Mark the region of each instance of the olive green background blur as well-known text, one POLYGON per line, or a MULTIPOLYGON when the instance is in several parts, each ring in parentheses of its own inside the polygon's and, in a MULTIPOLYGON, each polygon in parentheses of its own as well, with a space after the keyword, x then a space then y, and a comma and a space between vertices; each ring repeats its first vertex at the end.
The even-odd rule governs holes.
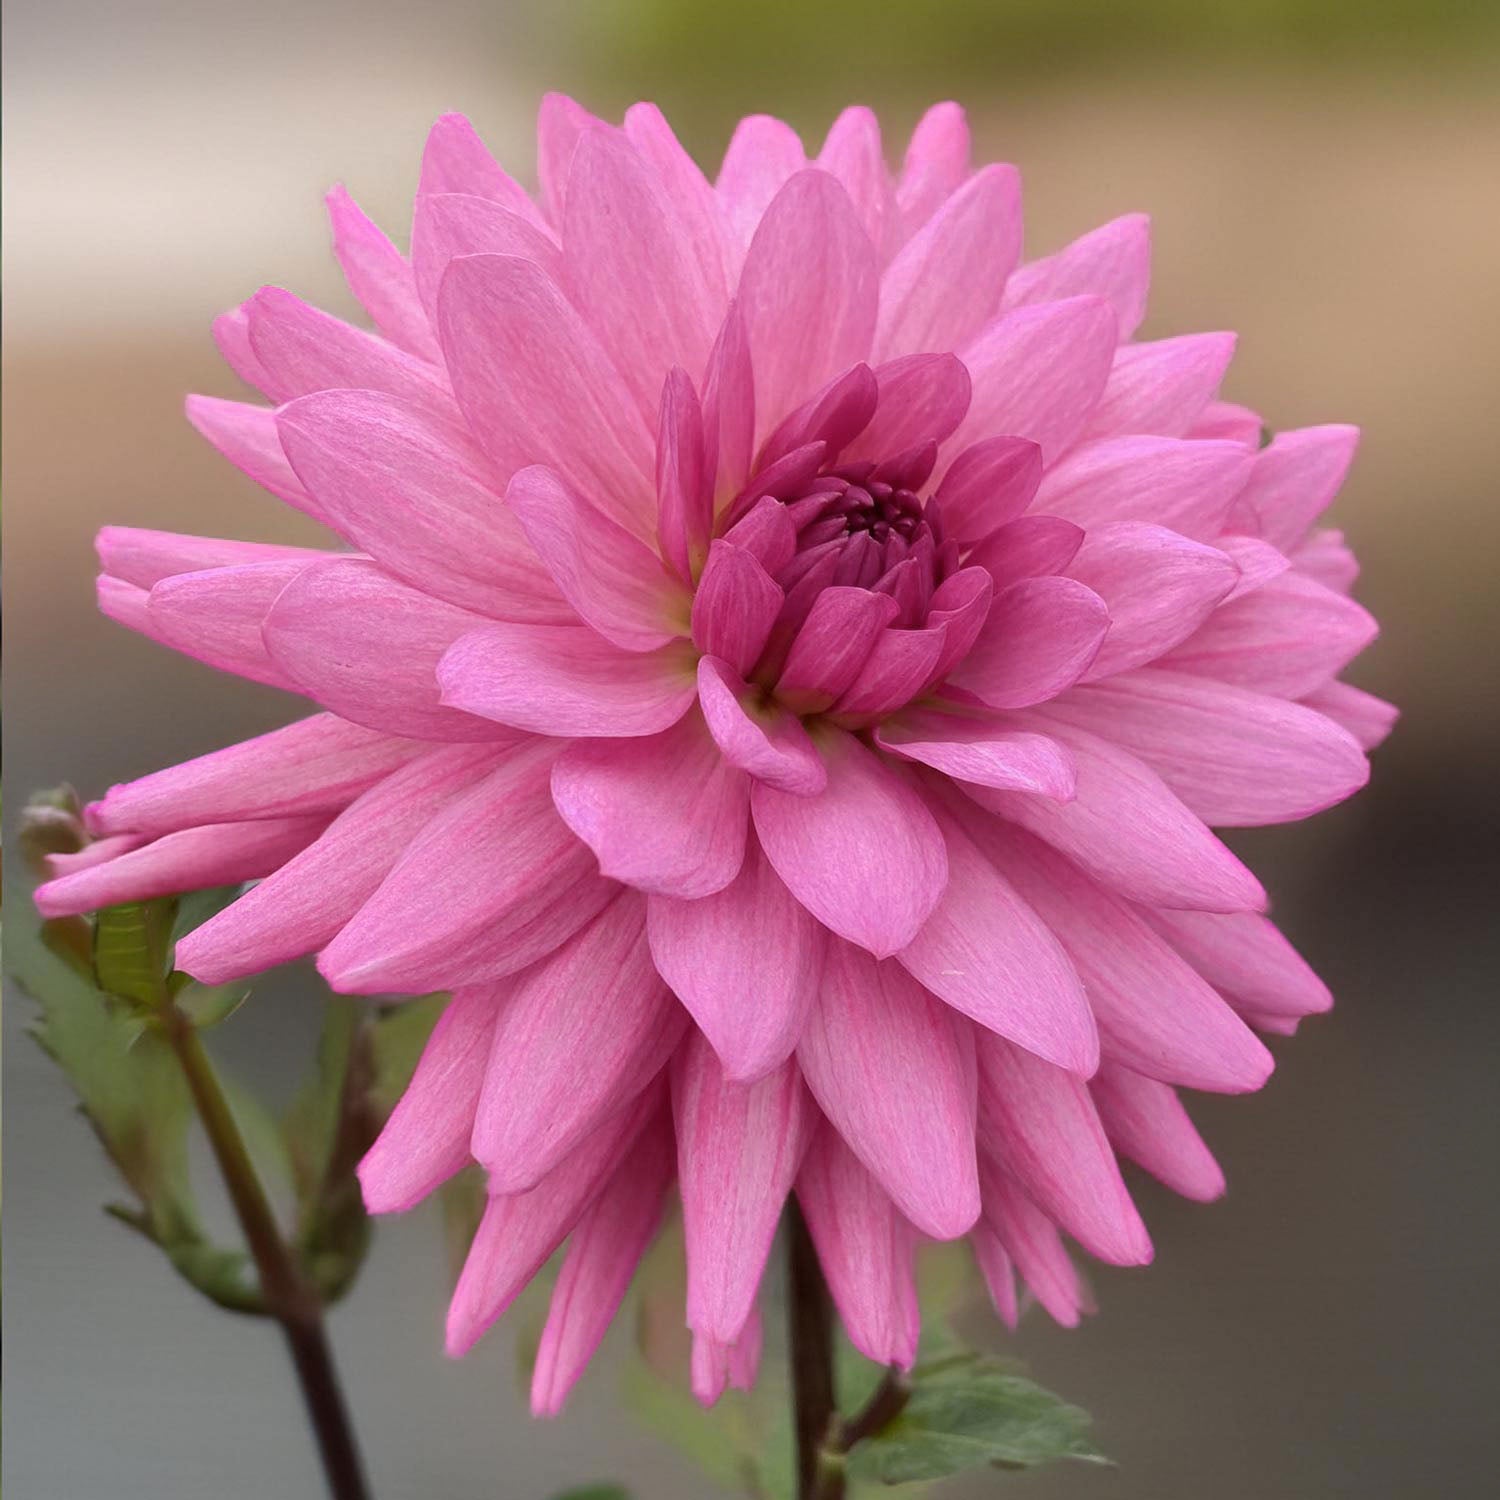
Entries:
MULTIPOLYGON (((1268 880, 1283 924, 1335 986, 1339 1008, 1276 1049, 1282 1065, 1262 1096, 1195 1105, 1232 1184, 1224 1203, 1196 1208, 1139 1183, 1159 1252, 1151 1270, 1094 1274, 1101 1315, 1067 1334, 1034 1312, 1008 1341, 976 1310, 973 1335, 1021 1355, 1041 1379, 1091 1408, 1116 1467, 973 1478, 942 1493, 1078 1500, 1295 1500, 1478 1495, 1495 1462, 1496 889, 1497 395, 1500 102, 1496 7, 1476 4, 1022 0, 708 6, 688 0, 549 5, 539 0, 10 0, 5 25, 5 378, 6 808, 64 778, 86 793, 286 721, 298 705, 150 647, 94 615, 90 535, 105 521, 268 539, 305 539, 304 525, 216 458, 180 418, 183 393, 241 394, 211 349, 209 319, 266 280, 351 313, 327 247, 319 194, 337 179, 400 237, 427 123, 447 108, 469 113, 503 161, 527 176, 537 98, 556 86, 605 113, 654 97, 711 165, 740 112, 783 112, 814 141, 841 105, 858 100, 880 110, 893 155, 924 104, 952 94, 969 106, 980 157, 1015 160, 1025 176, 1031 254, 1132 208, 1155 215, 1156 268, 1148 335, 1228 326, 1242 334, 1227 394, 1260 407, 1275 427, 1347 419, 1365 427, 1364 449, 1336 513, 1367 565, 1359 591, 1386 631, 1353 676, 1406 710, 1365 796, 1308 824, 1238 839, 1268 880)), ((298 1500, 319 1495, 319 1474, 275 1332, 214 1311, 179 1283, 154 1251, 98 1211, 116 1187, 52 1067, 21 1033, 29 1002, 12 991, 5 1010, 5 1490, 12 1500, 298 1500)), ((528 1421, 508 1329, 459 1365, 439 1353, 446 1264, 434 1216, 383 1226, 364 1278, 331 1320, 378 1495, 539 1499, 570 1482, 620 1476, 645 1500, 706 1495, 694 1469, 632 1423, 618 1390, 630 1329, 619 1327, 561 1423, 528 1421)), ((257 1087, 284 1097, 314 1038, 320 992, 302 969, 269 976, 215 1042, 257 1087)), ((11 870, 11 931, 28 922, 22 871, 11 870)))

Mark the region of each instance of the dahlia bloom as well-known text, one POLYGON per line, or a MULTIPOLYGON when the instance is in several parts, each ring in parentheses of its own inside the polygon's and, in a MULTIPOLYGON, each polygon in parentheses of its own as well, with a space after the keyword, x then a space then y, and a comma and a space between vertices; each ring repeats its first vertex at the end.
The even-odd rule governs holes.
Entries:
POLYGON ((336 253, 377 334, 267 288, 215 324, 224 357, 271 405, 192 397, 188 417, 233 463, 355 550, 312 550, 109 528, 100 537, 102 608, 117 621, 219 668, 305 696, 322 710, 283 729, 113 789, 87 813, 98 841, 37 893, 49 915, 225 882, 258 882, 179 945, 179 966, 215 983, 310 953, 334 989, 357 994, 454 993, 406 1094, 361 1170, 371 1211, 404 1211, 473 1159, 488 1172, 489 1203, 451 1304, 448 1346, 464 1352, 567 1241, 536 1366, 534 1408, 555 1412, 605 1331, 675 1187, 684 1215, 695 1388, 704 1400, 754 1377, 758 1285, 787 1195, 796 1193, 848 1335, 872 1360, 909 1366, 919 1334, 912 1256, 922 1239, 969 1238, 1000 1315, 1015 1322, 1019 1280, 1060 1323, 1074 1324, 1087 1299, 1061 1236, 1110 1264, 1144 1264, 1152 1247, 1116 1164, 1125 1156, 1191 1199, 1213 1199, 1224 1183, 1176 1091, 1254 1091, 1273 1067, 1260 1039, 1330 1005, 1328 992, 1266 918, 1262 886, 1209 829, 1300 819, 1353 793, 1395 712, 1337 677, 1376 629, 1349 594, 1356 566, 1339 533, 1315 528, 1351 462, 1356 432, 1340 425, 1284 433, 1262 448, 1260 418, 1215 396, 1235 341, 1222 332, 1137 342, 1149 278, 1147 221, 1131 215, 1023 264, 1018 173, 1005 164, 971 168, 963 113, 947 103, 924 116, 894 177, 869 110, 846 110, 813 160, 785 123, 744 119, 710 184, 650 104, 613 127, 557 96, 543 104, 535 199, 497 165, 462 118, 440 119, 427 143, 408 259, 338 190, 329 199, 336 253))

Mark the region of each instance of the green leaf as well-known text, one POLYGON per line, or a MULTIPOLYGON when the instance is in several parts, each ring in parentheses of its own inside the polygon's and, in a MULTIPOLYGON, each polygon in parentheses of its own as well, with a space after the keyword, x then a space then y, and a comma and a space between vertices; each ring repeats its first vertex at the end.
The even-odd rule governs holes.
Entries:
POLYGON ((632 1500, 631 1493, 622 1486, 615 1484, 598 1484, 565 1491, 555 1496, 553 1500, 632 1500))
POLYGON ((147 1009, 155 1009, 164 1002, 175 902, 159 900, 105 908, 96 914, 94 934, 94 963, 100 989, 147 1009))
POLYGON ((1104 1462, 1087 1435, 1089 1416, 992 1358, 976 1353, 959 1353, 917 1367, 911 1376, 912 1394, 907 1406, 880 1434, 857 1446, 847 1460, 851 1477, 891 1484, 936 1479, 982 1466, 1029 1467, 1063 1458, 1104 1462))

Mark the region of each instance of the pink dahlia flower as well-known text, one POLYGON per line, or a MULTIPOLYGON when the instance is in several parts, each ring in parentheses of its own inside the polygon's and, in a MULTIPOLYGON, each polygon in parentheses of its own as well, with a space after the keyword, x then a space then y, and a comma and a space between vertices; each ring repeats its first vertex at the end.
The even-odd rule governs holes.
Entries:
POLYGON ((372 1211, 403 1211, 472 1159, 488 1171, 489 1204, 451 1305, 448 1347, 465 1351, 567 1240, 534 1380, 536 1410, 555 1411, 604 1333, 675 1186, 684 1214, 696 1389, 705 1400, 754 1374, 757 1288, 787 1195, 796 1193, 849 1337, 873 1360, 909 1365, 919 1336, 912 1256, 920 1240, 969 1237, 1002 1317, 1016 1318, 1016 1275, 1059 1322, 1073 1324, 1086 1300, 1061 1236, 1111 1264, 1145 1263, 1152 1247, 1117 1167, 1117 1153, 1197 1200, 1224 1186, 1176 1090, 1253 1091, 1273 1067, 1256 1030, 1283 1033, 1331 999, 1266 917, 1262 886, 1209 829, 1300 819, 1356 791, 1394 711, 1337 679, 1376 628, 1348 593, 1356 567, 1338 532, 1313 529, 1351 462, 1356 432, 1338 425, 1284 433, 1262 448, 1259 417, 1215 398, 1235 341, 1222 332, 1137 342, 1148 282, 1147 220, 1128 216, 1023 264, 1018 173, 1004 164, 971 169, 963 113, 948 103, 924 116, 893 178, 870 111, 846 110, 813 160, 785 123, 746 118, 711 184, 646 103, 615 128, 556 96, 541 109, 537 198, 503 172, 460 117, 439 120, 426 149, 408 259, 338 190, 329 198, 337 256, 379 331, 365 332, 268 288, 216 323, 224 357, 271 405, 192 398, 188 416, 231 461, 356 550, 318 551, 109 528, 100 537, 102 606, 114 619, 215 666, 310 698, 322 711, 286 728, 112 790, 88 812, 99 842, 38 893, 52 914, 225 882, 259 882, 180 944, 179 964, 211 982, 312 953, 336 990, 364 994, 454 991, 414 1079, 361 1172, 372 1211))

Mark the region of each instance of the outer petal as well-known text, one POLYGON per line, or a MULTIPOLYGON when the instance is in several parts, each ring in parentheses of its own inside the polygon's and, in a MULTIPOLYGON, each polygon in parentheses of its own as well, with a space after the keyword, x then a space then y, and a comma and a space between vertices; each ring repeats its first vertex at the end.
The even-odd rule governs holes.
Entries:
POLYGON ((591 857, 562 824, 552 805, 549 777, 558 746, 535 740, 507 753, 496 768, 424 826, 376 892, 321 956, 319 968, 337 989, 353 993, 418 992, 446 981, 444 966, 469 938, 481 933, 494 940, 507 933, 516 940, 512 971, 541 957, 592 914, 582 900, 567 904, 567 897, 590 875, 591 857), (544 940, 538 942, 534 923, 549 911, 562 923, 548 923, 544 940))
POLYGON ((628 651, 649 651, 687 633, 690 599, 681 580, 671 575, 654 552, 577 493, 560 476, 540 465, 517 471, 506 490, 506 505, 518 518, 528 540, 579 617, 614 644, 628 651))
POLYGON ((969 369, 974 387, 969 413, 952 441, 955 452, 980 439, 1000 434, 1025 437, 1041 445, 1045 461, 1052 463, 1085 426, 1104 388, 1116 341, 1116 314, 1110 304, 1097 297, 1076 297, 1003 312, 958 352, 969 369))
POLYGON ((1215 332, 1123 345, 1117 350, 1106 386, 1090 423, 1088 436, 1107 437, 1129 433, 1151 433, 1169 436, 1211 436, 1195 427, 1220 385, 1236 346, 1235 334, 1215 332))
MULTIPOLYGON (((484 622, 480 617, 430 597, 389 577, 371 561, 338 557, 303 570, 268 600, 260 633, 270 659, 290 683, 342 717, 392 733, 432 740, 515 739, 508 729, 440 704, 436 671, 440 658, 454 641, 484 622)), ((514 626, 517 630, 553 628, 514 626)))
POLYGON ((922 116, 911 137, 897 188, 897 196, 904 227, 909 234, 919 227, 951 193, 958 189, 969 173, 970 135, 964 111, 957 103, 946 101, 933 106, 922 116))
POLYGON ((473 1153, 489 1171, 492 1189, 516 1192, 530 1189, 608 1117, 641 1092, 677 1047, 688 1018, 654 971, 646 944, 643 897, 626 890, 589 925, 519 981, 498 1022, 472 1142, 473 1153))
POLYGON ((894 225, 895 204, 889 174, 885 165, 878 118, 868 107, 856 105, 845 108, 832 123, 816 162, 819 168, 831 174, 842 184, 856 208, 872 244, 882 252, 894 225))
POLYGON ((1399 710, 1393 705, 1349 684, 1329 681, 1302 698, 1304 705, 1331 718, 1349 732, 1365 750, 1370 751, 1382 744, 1393 728, 1399 716, 1399 710))
POLYGON ((556 470, 643 540, 654 532, 654 461, 649 431, 619 375, 598 340, 560 290, 536 263, 510 256, 474 255, 452 260, 440 288, 438 324, 446 360, 463 413, 503 480, 529 464, 543 463, 556 470))
POLYGON ((945 202, 909 240, 882 276, 880 312, 875 339, 876 357, 957 349, 999 310, 1001 292, 1019 254, 1021 242, 1020 177, 1014 166, 990 165, 975 174, 945 202))
POLYGON ((213 917, 180 940, 176 952, 177 965, 206 983, 217 983, 267 968, 316 950, 330 942, 376 890, 411 840, 453 800, 492 770, 501 751, 489 746, 437 746, 377 783, 342 812, 315 842, 213 917))
POLYGON ((1184 1197, 1205 1202, 1221 1197, 1226 1187, 1222 1171, 1192 1125, 1173 1088, 1113 1063, 1102 1069, 1090 1085, 1093 1099, 1114 1148, 1184 1197))
POLYGON ((1330 425, 1281 432, 1256 457, 1253 471, 1236 507, 1236 515, 1254 523, 1235 528, 1252 530, 1283 552, 1290 552, 1335 497, 1352 463, 1360 431, 1348 425, 1330 425))
POLYGON ((531 1406, 534 1416, 556 1416, 613 1321, 637 1266, 658 1227, 672 1171, 671 1134, 663 1122, 648 1127, 574 1229, 551 1298, 548 1318, 541 1335, 532 1371, 531 1406))
POLYGON ((794 1050, 821 980, 826 931, 789 893, 752 839, 739 874, 722 891, 695 901, 657 895, 648 902, 648 934, 654 965, 692 1015, 722 1061, 727 1076, 735 1082, 752 1082, 777 1068, 794 1050))
POLYGON ((673 1104, 687 1256, 687 1323, 695 1331, 726 1343, 734 1341, 749 1319, 785 1199, 797 1174, 816 1115, 796 1064, 790 1061, 753 1084, 730 1082, 706 1039, 692 1033, 673 1063, 673 1104))
POLYGON ((1190 540, 1165 528, 1132 521, 1090 527, 1066 574, 1091 588, 1106 603, 1111 621, 1102 645, 1085 673, 1086 680, 1096 680, 1146 664, 1186 639, 1236 587, 1241 575, 1236 563, 1222 551, 1190 540))
POLYGON ((916 709, 905 713, 878 728, 874 736, 879 747, 899 757, 923 763, 955 779, 1002 789, 1032 792, 1061 801, 1071 800, 1077 789, 1072 757, 1065 747, 1044 734, 1000 726, 986 719, 962 717, 932 709, 916 709))
POLYGON ((1052 1221, 1030 1199, 1015 1180, 987 1160, 981 1166, 984 1189, 984 1221, 1041 1305, 1061 1327, 1076 1327, 1082 1313, 1093 1310, 1087 1294, 1052 1221))
POLYGON ((465 117, 455 112, 438 117, 428 136, 421 165, 418 195, 463 194, 488 199, 540 226, 545 224, 526 191, 498 165, 465 117))
POLYGON ((690 706, 695 693, 694 656, 684 641, 647 653, 624 653, 587 627, 493 624, 460 636, 442 657, 435 672, 442 702, 458 710, 536 733, 572 737, 617 737, 652 734, 673 725, 690 706))
POLYGON ((920 1326, 914 1259, 916 1236, 888 1196, 831 1125, 825 1123, 815 1132, 797 1181, 797 1195, 825 1277, 849 1339, 860 1352, 876 1363, 910 1369, 915 1360, 920 1326))
POLYGON ((118 526, 105 526, 96 534, 95 547, 102 571, 146 590, 177 574, 262 563, 306 564, 329 557, 330 553, 306 548, 248 542, 118 526))
POLYGON ((191 394, 185 401, 185 414, 194 428, 228 460, 259 485, 294 508, 319 520, 323 519, 319 508, 306 492, 287 461, 277 433, 274 411, 267 407, 191 394))
POLYGON ((1075 689, 1041 710, 1100 736, 1148 763, 1195 814, 1212 826, 1250 826, 1300 819, 1346 798, 1366 783, 1369 771, 1365 756, 1353 738, 1331 720, 1300 705, 1187 674, 1146 669, 1075 689))
POLYGON ((741 275, 738 297, 746 322, 754 365, 756 418, 761 432, 836 373, 862 359, 870 349, 879 295, 876 253, 847 194, 827 172, 797 172, 776 195, 756 229, 741 275))
POLYGON ((768 115, 751 115, 740 120, 727 148, 716 184, 716 193, 723 204, 730 226, 742 249, 749 244, 770 203, 790 177, 806 168, 807 160, 801 140, 790 126, 768 115))
MULTIPOLYGON (((1224 911, 1263 909, 1267 899, 1258 881, 1145 764, 1105 740, 1049 717, 1042 721, 1048 733, 1060 738, 1075 758, 1077 797, 1065 804, 1027 794, 963 785, 974 800, 1038 835, 1108 885, 1137 901, 1165 906, 1224 911)), ((1032 728, 1037 720, 1018 715, 1013 727, 1032 728)))
POLYGON ((997 595, 972 650, 949 675, 948 682, 989 706, 998 709, 1023 707, 1050 699, 1080 679, 1094 659, 1111 624, 1106 603, 1085 584, 1059 576, 1019 580, 997 595))
POLYGON ((76 869, 38 887, 33 895, 38 910, 46 919, 74 915, 110 906, 265 877, 313 841, 325 826, 325 819, 315 816, 202 826, 167 835, 143 847, 127 850, 110 860, 76 869))
POLYGON ((487 463, 463 431, 400 399, 368 391, 325 391, 295 400, 277 412, 277 426, 285 452, 327 522, 403 582, 452 604, 498 618, 556 623, 574 618, 512 515, 500 504, 487 463))
POLYGON ((1219 534, 1236 496, 1250 472, 1254 456, 1239 443, 1133 436, 1084 443, 1046 473, 1038 489, 1033 510, 1074 520, 1087 528, 1111 521, 1142 521, 1168 527, 1187 536, 1211 540, 1219 534))
POLYGON ((1222 1092, 1254 1091, 1264 1083, 1272 1068, 1272 1058, 1220 997, 1128 907, 1094 884, 1067 861, 1022 834, 982 830, 983 847, 1062 942, 1085 985, 1100 1030, 1104 1054, 1136 1070, 1184 1086, 1222 1092))
POLYGON ((976 1037, 979 1068, 981 1150, 987 1150, 1021 1183, 1030 1198, 1093 1254, 1112 1264, 1139 1265, 1151 1260, 1151 1242, 1127 1190, 1084 1081, 997 1036, 980 1032, 976 1037))
POLYGON ((692 713, 657 735, 620 740, 581 740, 566 748, 552 770, 552 795, 562 819, 598 857, 601 874, 647 891, 689 899, 711 896, 734 880, 743 860, 748 819, 748 781, 745 773, 726 763, 698 714, 692 713))
POLYGON ((532 217, 481 196, 456 192, 423 192, 416 199, 412 233, 412 258, 415 284, 426 316, 436 325, 440 285, 450 263, 458 257, 476 254, 512 255, 535 262, 552 279, 561 280, 563 255, 549 231, 532 217))
POLYGON ((1080 978, 1053 934, 1003 875, 978 851, 951 817, 942 818, 951 875, 942 900, 909 946, 896 955, 899 963, 933 994, 987 1028, 1057 1066, 1088 1077, 1099 1065, 1099 1039, 1080 978))
POLYGON ((802 904, 829 929, 883 958, 904 948, 933 910, 947 882, 947 862, 941 833, 918 792, 851 736, 834 731, 820 742, 829 778, 825 790, 814 796, 799 796, 758 781, 752 791, 752 811, 760 841, 772 866, 802 904))
POLYGON ((1150 220, 1143 213, 1120 217, 1080 237, 1062 250, 1021 267, 1006 283, 1003 306, 1008 309, 1083 295, 1093 295, 1107 299, 1117 314, 1119 341, 1129 340, 1144 317, 1150 274, 1150 220))
POLYGON ((325 198, 333 232, 335 253, 350 289, 386 337, 408 353, 433 363, 441 356, 418 294, 410 265, 382 231, 361 211, 343 187, 337 186, 325 198))
POLYGON ((459 992, 445 1008, 427 1043, 411 1079, 377 1139, 357 1168, 367 1212, 375 1214, 407 1211, 471 1161, 469 1143, 500 1002, 489 990, 459 992))
POLYGON ((852 944, 834 943, 830 948, 821 998, 810 1016, 798 1049, 798 1059, 815 1099, 845 1142, 917 1228, 938 1239, 956 1238, 970 1228, 980 1211, 974 1142, 974 1085, 971 1057, 966 1059, 950 1013, 895 963, 878 963, 852 944))

